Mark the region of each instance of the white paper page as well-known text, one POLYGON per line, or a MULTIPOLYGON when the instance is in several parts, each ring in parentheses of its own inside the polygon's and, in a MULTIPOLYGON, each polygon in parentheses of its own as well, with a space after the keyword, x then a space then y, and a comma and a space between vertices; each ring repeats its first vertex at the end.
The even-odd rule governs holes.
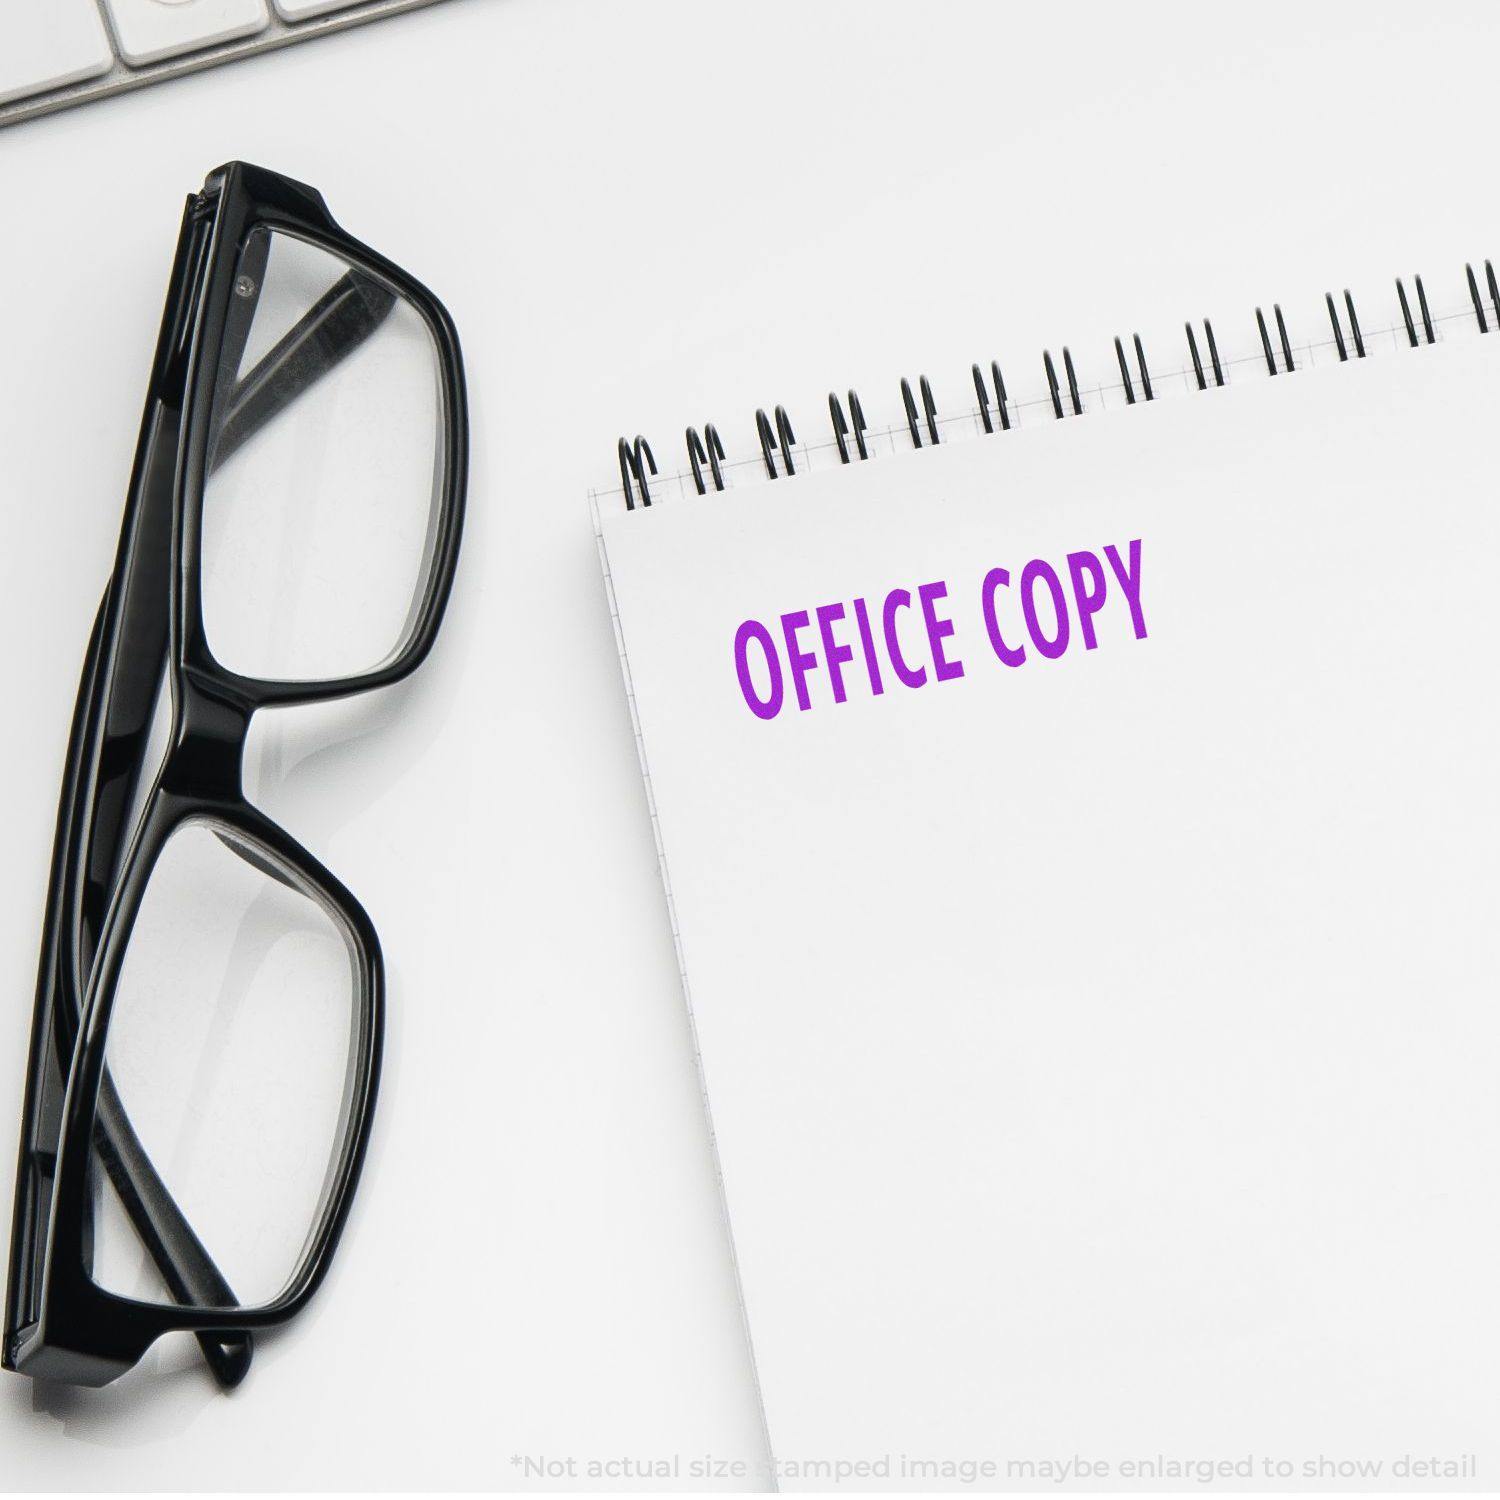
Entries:
MULTIPOLYGON (((1477 339, 1075 420, 603 519, 601 529, 648 771, 767 1420, 784 1487, 820 1486, 863 1461, 866 1483, 1195 1488, 1213 1461, 1219 1488, 1492 1485, 1500 1471, 1500 856, 1500 718, 1495 709, 1500 520, 1490 422, 1500 384, 1500 341, 1477 339), (735 633, 746 619, 767 625, 783 661, 783 707, 769 719, 751 712, 735 672, 735 633), (1068 649, 1050 659, 1028 637, 1018 593, 1030 559, 1058 570, 1071 620, 1068 649), (964 671, 938 681, 920 608, 896 609, 898 638, 923 687, 897 682, 883 644, 882 601, 937 581, 941 651, 964 671), (835 703, 816 619, 798 633, 811 708, 797 709, 780 616, 842 602, 832 639, 854 647, 835 703), (1087 650, 1066 559, 1092 551, 1108 586, 1087 650), (1143 639, 1104 548, 1136 540, 1143 639), (998 658, 981 608, 986 574, 1000 567, 996 623, 1018 667, 998 658), (867 600, 884 691, 874 695, 852 610, 867 600)), ((1038 627, 1053 634, 1042 576, 1038 627)))

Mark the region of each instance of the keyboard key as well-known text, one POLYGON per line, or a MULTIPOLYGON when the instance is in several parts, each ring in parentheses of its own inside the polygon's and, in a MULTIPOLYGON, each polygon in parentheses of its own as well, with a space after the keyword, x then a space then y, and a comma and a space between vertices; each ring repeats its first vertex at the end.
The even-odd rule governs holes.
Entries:
POLYGON ((95 0, 4 0, 0 5, 0 104, 99 75, 109 70, 114 60, 95 0))
POLYGON ((363 0, 273 0, 277 12, 284 20, 295 21, 349 8, 363 0))
POLYGON ((125 62, 137 66, 173 57, 219 43, 256 34, 270 23, 264 0, 105 0, 125 62))

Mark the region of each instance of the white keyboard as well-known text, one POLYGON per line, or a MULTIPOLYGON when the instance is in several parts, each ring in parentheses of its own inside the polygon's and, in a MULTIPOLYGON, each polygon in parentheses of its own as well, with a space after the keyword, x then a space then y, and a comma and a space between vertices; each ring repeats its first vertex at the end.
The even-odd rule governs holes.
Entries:
POLYGON ((0 126, 107 95, 432 3, 437 0, 0 0, 0 126))

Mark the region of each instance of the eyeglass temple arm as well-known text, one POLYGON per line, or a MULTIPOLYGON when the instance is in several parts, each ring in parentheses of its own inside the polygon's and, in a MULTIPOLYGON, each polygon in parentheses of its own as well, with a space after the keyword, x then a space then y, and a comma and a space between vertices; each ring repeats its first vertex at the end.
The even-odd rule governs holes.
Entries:
MULTIPOLYGON (((384 323, 395 303, 395 295, 373 279, 351 269, 331 287, 228 393, 228 403, 210 448, 209 472, 221 466, 236 450, 357 349, 384 323)), ((227 380, 233 380, 259 290, 235 299, 251 306, 233 308, 219 357, 227 380)))
MULTIPOLYGON (((101 1082, 94 1146, 125 1211, 172 1296, 181 1303, 202 1306, 234 1306, 237 1298, 167 1189, 133 1129, 107 1068, 101 1082)), ((145 746, 145 729, 133 735, 114 735, 116 754, 123 748, 132 759, 122 779, 126 785, 107 801, 117 812, 97 807, 93 828, 85 832, 89 865, 98 870, 101 858, 112 871, 117 866, 125 834, 124 813, 140 775, 145 746)), ((253 1351, 252 1335, 201 1332, 196 1337, 216 1379, 225 1389, 237 1385, 248 1371, 253 1351)), ((105 619, 111 601, 107 590, 92 637, 77 713, 93 720, 106 708, 98 699, 105 619)), ((121 643, 149 649, 158 630, 130 606, 129 588, 121 622, 121 643)), ((54 1014, 62 1022, 81 1015, 82 998, 63 971, 54 974, 54 1014)), ((149 727, 151 693, 143 706, 138 683, 151 679, 148 673, 123 684, 134 704, 110 704, 111 708, 149 727)), ((66 1076, 77 1026, 65 1024, 59 1029, 59 1065, 66 1076)), ((74 794, 80 815, 84 788, 81 777, 74 794)), ((163 638, 158 663, 166 656, 163 638)))
MULTIPOLYGON (((36 1237, 43 1231, 35 1216, 45 1212, 45 1199, 38 1200, 38 1178, 51 1176, 56 1153, 57 1116, 78 1035, 82 1008, 80 963, 93 955, 71 957, 65 869, 74 866, 84 832, 91 774, 85 762, 104 707, 98 695, 109 591, 91 635, 69 740, 69 766, 59 818, 58 843, 47 900, 44 966, 40 977, 35 1026, 51 1033, 44 1052, 35 1055, 25 1097, 21 1159, 17 1180, 10 1283, 6 1305, 7 1327, 18 1325, 41 1270, 36 1237)), ((93 1146, 116 1188, 120 1201, 173 1296, 185 1304, 232 1306, 236 1298, 154 1170, 127 1119, 107 1070, 102 1082, 93 1146)), ((249 1332, 197 1334, 214 1377, 226 1388, 239 1383, 249 1367, 254 1346, 249 1332)))

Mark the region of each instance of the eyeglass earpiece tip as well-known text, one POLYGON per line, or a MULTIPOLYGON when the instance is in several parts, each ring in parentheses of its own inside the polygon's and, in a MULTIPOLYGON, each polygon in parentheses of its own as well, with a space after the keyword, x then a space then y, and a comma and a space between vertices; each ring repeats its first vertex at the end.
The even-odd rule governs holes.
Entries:
POLYGON ((202 1346, 217 1383, 225 1390, 233 1389, 243 1381, 251 1366, 254 1346, 253 1337, 248 1331, 225 1338, 208 1335, 202 1336, 202 1346))

